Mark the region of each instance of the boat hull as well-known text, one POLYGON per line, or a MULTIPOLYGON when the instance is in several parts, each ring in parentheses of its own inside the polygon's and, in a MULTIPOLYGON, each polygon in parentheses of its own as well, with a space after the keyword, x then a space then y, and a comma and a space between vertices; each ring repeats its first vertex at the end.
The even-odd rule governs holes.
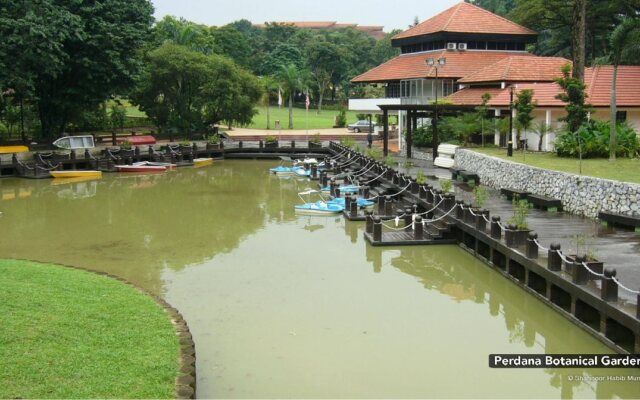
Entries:
POLYGON ((197 158, 193 160, 195 168, 196 167, 201 167, 211 165, 213 164, 213 158, 197 158))
POLYGON ((97 177, 102 177, 102 172, 100 171, 89 170, 85 171, 79 170, 72 170, 68 171, 49 171, 50 175, 55 178, 78 178, 82 177, 86 178, 97 177))
POLYGON ((115 168, 120 172, 166 172, 168 168, 164 166, 144 165, 116 165, 115 168))

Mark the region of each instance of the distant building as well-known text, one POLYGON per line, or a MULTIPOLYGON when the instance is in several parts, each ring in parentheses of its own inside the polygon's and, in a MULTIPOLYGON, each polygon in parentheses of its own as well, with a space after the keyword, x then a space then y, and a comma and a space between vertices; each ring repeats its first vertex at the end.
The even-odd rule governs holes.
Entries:
MULTIPOLYGON (((489 105, 497 117, 509 114, 510 87, 514 87, 515 95, 522 89, 533 89, 538 108, 534 112, 537 120, 544 121, 549 125, 556 124, 558 119, 565 114, 564 104, 554 97, 560 90, 553 80, 561 75, 560 67, 572 61, 559 57, 539 57, 526 51, 526 46, 537 41, 538 33, 469 3, 462 2, 427 20, 395 36, 392 40, 393 46, 401 48, 401 55, 352 79, 353 83, 380 84, 385 87, 385 99, 350 99, 349 108, 361 112, 380 113, 379 105, 392 106, 399 114, 399 130, 407 126, 406 110, 408 105, 430 104, 435 98, 436 90, 439 98, 443 97, 457 105, 480 106, 482 94, 489 93, 493 96, 489 105), (431 66, 426 63, 430 58, 433 62, 431 66), (443 65, 436 62, 444 58, 443 65)), ((619 68, 617 102, 620 117, 640 129, 640 67, 623 66, 619 68)), ((594 118, 609 119, 612 66, 600 66, 585 70, 588 100, 595 108, 594 118)), ((555 137, 546 134, 542 149, 552 150, 555 137)), ((527 144, 537 150, 537 135, 531 134, 527 144)), ((496 133, 496 144, 500 144, 500 135, 496 133)))
MULTIPOLYGON (((276 22, 274 23, 290 25, 299 28, 318 30, 332 29, 349 28, 365 32, 377 40, 383 39, 386 34, 383 30, 384 26, 364 26, 356 24, 343 24, 332 21, 294 21, 290 22, 276 22)), ((255 24, 256 27, 260 28, 264 28, 266 24, 255 24)))

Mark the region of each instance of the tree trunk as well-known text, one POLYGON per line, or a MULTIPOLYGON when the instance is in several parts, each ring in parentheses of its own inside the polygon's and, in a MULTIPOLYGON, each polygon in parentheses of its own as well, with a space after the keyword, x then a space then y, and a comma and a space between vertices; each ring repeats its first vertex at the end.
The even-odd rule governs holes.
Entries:
POLYGON ((585 40, 586 18, 586 0, 575 0, 573 12, 573 32, 572 39, 573 69, 572 76, 581 80, 584 81, 585 57, 585 40))
POLYGON ((288 129, 293 129, 293 97, 294 93, 293 90, 292 90, 289 97, 289 118, 288 129))
POLYGON ((267 112, 266 116, 267 120, 267 125, 266 129, 269 130, 270 128, 270 107, 268 99, 267 100, 267 105, 266 103, 267 108, 267 112))
POLYGON ((24 130, 24 99, 22 94, 20 97, 20 113, 21 133, 21 137, 22 143, 26 145, 27 143, 26 136, 24 130))
POLYGON ((611 93, 610 108, 611 112, 610 119, 610 144, 609 142, 610 150, 610 161, 616 161, 617 139, 617 82, 618 64, 614 63, 613 75, 611 93))
POLYGON ((318 114, 320 114, 322 110, 322 107, 324 90, 320 89, 319 93, 318 106, 318 114))

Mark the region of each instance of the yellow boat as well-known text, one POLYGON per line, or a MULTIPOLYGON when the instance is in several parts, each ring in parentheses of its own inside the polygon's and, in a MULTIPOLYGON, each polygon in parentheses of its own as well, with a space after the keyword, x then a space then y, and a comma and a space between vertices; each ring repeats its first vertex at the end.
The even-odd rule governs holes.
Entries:
POLYGON ((20 153, 29 151, 29 148, 26 146, 17 145, 19 146, 0 146, 0 154, 5 154, 20 153))
POLYGON ((197 158, 193 160, 194 162, 195 167, 200 167, 210 165, 214 164, 213 163, 213 158, 197 158))
POLYGON ((69 178, 90 177, 102 177, 102 172, 93 170, 69 170, 67 171, 50 171, 50 175, 56 178, 69 178))
POLYGON ((67 184, 71 183, 75 183, 87 181, 97 180, 102 178, 101 174, 100 176, 89 176, 75 177, 65 178, 67 177, 62 177, 55 179, 51 182, 51 185, 55 186, 67 184))

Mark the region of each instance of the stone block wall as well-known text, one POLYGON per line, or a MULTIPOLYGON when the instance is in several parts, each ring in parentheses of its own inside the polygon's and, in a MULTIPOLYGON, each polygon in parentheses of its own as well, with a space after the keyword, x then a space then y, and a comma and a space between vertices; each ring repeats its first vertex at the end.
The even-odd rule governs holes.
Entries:
POLYGON ((481 183, 496 189, 505 188, 511 188, 561 200, 563 204, 564 210, 580 215, 595 218, 600 211, 612 212, 627 215, 640 216, 640 185, 572 174, 533 167, 489 156, 463 149, 457 149, 455 157, 456 167, 477 173, 480 177, 481 183))

